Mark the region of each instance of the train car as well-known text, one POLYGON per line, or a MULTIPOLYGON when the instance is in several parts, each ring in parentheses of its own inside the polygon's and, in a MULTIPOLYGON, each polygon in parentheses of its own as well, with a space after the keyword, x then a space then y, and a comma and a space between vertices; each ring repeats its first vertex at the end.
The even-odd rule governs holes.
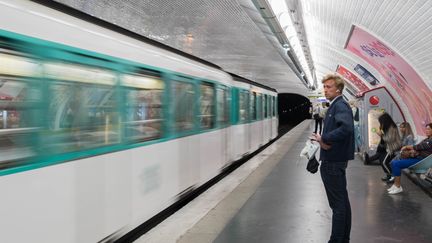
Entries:
POLYGON ((277 136, 276 91, 256 84, 243 82, 218 68, 118 32, 30 1, 17 0, 12 2, 0 1, 0 177, 0 190, 2 194, 2 206, 0 210, 1 242, 96 242, 117 239, 170 206, 183 194, 204 184, 219 174, 224 167, 254 151, 277 136))

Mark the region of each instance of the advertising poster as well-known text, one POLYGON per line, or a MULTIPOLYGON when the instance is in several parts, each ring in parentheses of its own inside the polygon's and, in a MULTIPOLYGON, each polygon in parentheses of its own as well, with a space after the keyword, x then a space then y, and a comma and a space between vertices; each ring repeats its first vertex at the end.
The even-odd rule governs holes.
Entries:
POLYGON ((368 70, 361 65, 359 64, 358 64, 354 67, 354 71, 355 71, 368 82, 372 85, 374 86, 380 83, 368 70))
POLYGON ((416 129, 419 134, 424 135, 424 128, 426 124, 431 122, 432 114, 432 95, 430 90, 422 79, 417 73, 397 52, 390 48, 374 36, 355 25, 352 30, 345 48, 366 61, 377 70, 398 93, 409 109, 416 129))
POLYGON ((369 90, 368 85, 367 87, 361 79, 360 79, 353 73, 346 68, 340 65, 338 65, 336 72, 340 74, 352 84, 357 90, 357 92, 362 93, 369 90))

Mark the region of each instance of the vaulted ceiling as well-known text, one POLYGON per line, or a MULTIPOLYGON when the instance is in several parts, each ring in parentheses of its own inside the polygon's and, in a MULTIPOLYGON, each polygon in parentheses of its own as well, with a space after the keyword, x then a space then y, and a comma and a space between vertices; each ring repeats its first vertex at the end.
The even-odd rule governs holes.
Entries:
MULTIPOLYGON (((214 63, 225 70, 277 89, 281 93, 295 93, 307 95, 312 93, 292 68, 293 64, 263 17, 259 8, 259 0, 160 0, 156 1, 146 0, 56 0, 59 2, 165 44, 214 63)), ((308 57, 318 81, 326 73, 335 71, 338 65, 342 65, 351 70, 358 64, 362 65, 385 84, 383 77, 370 65, 344 48, 353 25, 359 26, 375 36, 401 55, 420 75, 430 88, 432 83, 432 46, 431 39, 432 13, 428 10, 432 9, 432 2, 423 0, 285 0, 291 18, 296 21, 295 30, 304 43, 303 50, 308 57)), ((268 2, 284 0, 265 0, 268 2)))

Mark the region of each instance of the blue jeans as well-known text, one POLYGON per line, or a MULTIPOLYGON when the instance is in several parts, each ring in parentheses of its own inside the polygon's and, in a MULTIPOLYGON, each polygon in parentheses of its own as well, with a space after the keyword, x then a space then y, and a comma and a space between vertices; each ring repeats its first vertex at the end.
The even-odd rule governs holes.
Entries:
POLYGON ((392 171, 392 175, 395 176, 401 176, 401 170, 405 168, 407 168, 415 164, 421 160, 420 158, 407 158, 405 159, 393 160, 391 163, 392 171))
POLYGON ((358 148, 359 149, 362 145, 362 141, 361 139, 360 128, 358 124, 356 125, 354 125, 355 146, 355 150, 356 152, 358 148))
POLYGON ((351 222, 351 209, 347 189, 346 172, 347 162, 335 162, 323 161, 320 167, 321 176, 326 192, 330 208, 331 208, 333 213, 332 220, 332 231, 329 243, 342 243, 349 242, 350 238, 351 222))

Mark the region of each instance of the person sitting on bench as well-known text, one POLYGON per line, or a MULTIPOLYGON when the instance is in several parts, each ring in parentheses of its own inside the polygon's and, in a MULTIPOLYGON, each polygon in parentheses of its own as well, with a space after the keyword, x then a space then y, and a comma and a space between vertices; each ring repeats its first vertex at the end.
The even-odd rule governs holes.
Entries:
POLYGON ((401 170, 409 167, 413 165, 432 154, 432 122, 426 125, 425 133, 427 137, 417 145, 409 145, 402 147, 401 152, 401 159, 397 160, 393 160, 391 163, 392 170, 392 174, 395 178, 394 183, 388 190, 388 194, 397 194, 402 192, 403 190, 401 186, 401 170))

